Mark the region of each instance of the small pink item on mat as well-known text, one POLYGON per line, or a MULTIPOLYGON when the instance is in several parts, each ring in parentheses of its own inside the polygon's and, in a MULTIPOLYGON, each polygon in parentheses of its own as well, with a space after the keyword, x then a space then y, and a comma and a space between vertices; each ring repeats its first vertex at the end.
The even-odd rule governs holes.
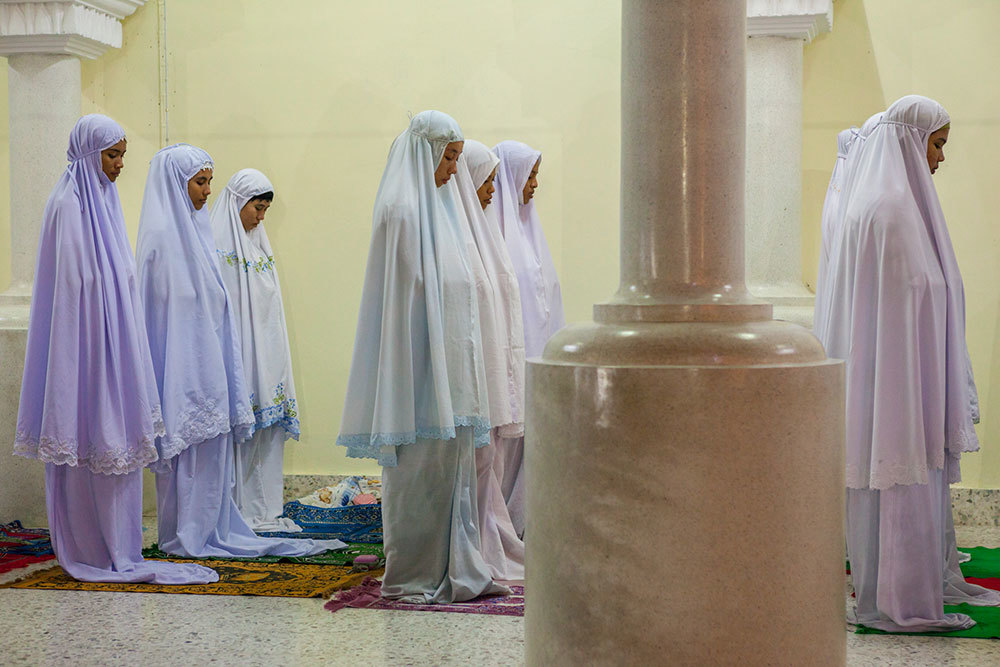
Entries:
POLYGON ((360 505, 375 504, 376 500, 375 496, 371 494, 363 494, 355 495, 350 504, 356 505, 360 505))
POLYGON ((369 554, 364 554, 354 558, 352 563, 354 572, 368 571, 376 568, 379 564, 379 559, 377 556, 369 554))

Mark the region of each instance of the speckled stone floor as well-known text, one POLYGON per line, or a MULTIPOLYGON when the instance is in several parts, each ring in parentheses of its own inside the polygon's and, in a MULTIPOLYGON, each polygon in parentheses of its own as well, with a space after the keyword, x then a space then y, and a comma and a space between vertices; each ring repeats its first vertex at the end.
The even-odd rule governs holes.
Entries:
MULTIPOLYGON (((0 590, 0 665, 137 665, 152 666, 185 664, 254 665, 522 665, 524 619, 440 613, 344 610, 332 615, 322 609, 323 600, 278 598, 15 590, 0 590)), ((1000 665, 1000 641, 989 640, 847 634, 848 666, 1000 665)), ((1000 546, 1000 527, 958 527, 960 545, 1000 546)), ((154 528, 145 534, 147 544, 155 539, 154 528)))

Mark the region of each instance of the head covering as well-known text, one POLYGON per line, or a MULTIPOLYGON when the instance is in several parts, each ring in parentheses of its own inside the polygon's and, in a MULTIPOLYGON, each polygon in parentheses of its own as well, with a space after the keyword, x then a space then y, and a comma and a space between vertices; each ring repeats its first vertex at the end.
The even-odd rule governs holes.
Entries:
POLYGON ((500 160, 495 182, 496 194, 492 205, 518 278, 522 308, 526 357, 540 356, 549 337, 565 325, 560 285, 534 202, 522 203, 523 190, 534 166, 541 157, 541 153, 520 142, 507 140, 492 148, 500 160))
POLYGON ((858 128, 853 127, 837 133, 837 155, 828 186, 821 217, 821 242, 814 313, 814 331, 825 330, 825 319, 829 302, 827 269, 832 235, 837 223, 837 216, 844 177, 844 165, 849 149, 858 135, 858 128))
POLYGON ((261 171, 248 168, 234 174, 212 208, 210 219, 222 276, 233 306, 241 341, 243 366, 258 430, 277 424, 281 425, 287 437, 298 439, 300 431, 288 338, 280 285, 275 261, 264 225, 260 224, 247 233, 240 219, 240 210, 256 196, 274 191, 273 185, 261 171))
POLYGON ((44 210, 30 316, 27 346, 14 449, 15 453, 50 463, 85 467, 95 473, 127 474, 157 459, 153 441, 163 428, 140 302, 135 287, 135 265, 127 238, 117 188, 102 171, 101 152, 125 138, 125 132, 114 120, 100 114, 82 116, 72 131, 67 156, 70 162, 51 194, 44 210))
POLYGON ((947 454, 957 475, 959 454, 979 448, 970 413, 970 383, 965 335, 965 307, 962 280, 926 158, 928 136, 949 122, 948 114, 938 102, 913 94, 897 101, 885 111, 859 152, 855 170, 847 176, 842 195, 843 222, 831 247, 830 280, 830 311, 824 334, 829 356, 847 359, 847 485, 851 488, 885 489, 893 485, 928 484, 928 471, 943 468, 947 454))
POLYGON ((480 290, 479 309, 483 340, 491 424, 499 429, 502 437, 516 437, 523 434, 525 354, 521 307, 516 273, 498 226, 486 218, 476 191, 486 180, 500 161, 483 143, 467 139, 460 157, 456 177, 445 186, 455 190, 454 197, 461 202, 466 228, 470 231, 468 255, 474 270, 481 265, 486 279, 480 290))
POLYGON ((382 465, 396 466, 396 446, 414 443, 417 438, 449 440, 455 437, 455 426, 474 426, 476 445, 488 445, 490 429, 477 298, 456 202, 449 187, 436 188, 434 174, 448 143, 463 140, 459 126, 449 115, 436 111, 425 111, 413 117, 408 128, 393 141, 375 202, 372 235, 342 423, 337 443, 347 447, 347 456, 377 458, 382 465))
POLYGON ((145 310, 148 337, 161 398, 166 434, 158 443, 161 461, 169 468, 169 460, 188 447, 235 429, 237 442, 252 434, 254 419, 244 378, 239 336, 218 265, 206 208, 196 211, 188 193, 188 183, 200 170, 214 167, 210 155, 203 150, 183 143, 161 149, 151 160, 141 212, 137 250, 139 284, 145 310))

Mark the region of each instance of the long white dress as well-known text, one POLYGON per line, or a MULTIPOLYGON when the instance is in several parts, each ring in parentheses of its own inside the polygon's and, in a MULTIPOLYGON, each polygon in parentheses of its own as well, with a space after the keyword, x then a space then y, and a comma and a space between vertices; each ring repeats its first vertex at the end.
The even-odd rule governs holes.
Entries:
POLYGON ((475 280, 467 258, 468 251, 451 188, 436 187, 434 174, 448 143, 463 140, 457 122, 442 112, 426 111, 416 115, 392 144, 374 207, 372 235, 341 429, 337 442, 347 448, 348 456, 376 458, 383 466, 383 524, 387 564, 382 586, 383 596, 421 602, 451 602, 506 590, 495 583, 480 551, 474 448, 489 444, 489 411, 475 280))
POLYGON ((288 336, 276 261, 263 222, 248 232, 243 227, 240 217, 242 207, 255 196, 274 191, 274 187, 264 174, 248 167, 233 175, 214 204, 210 218, 221 274, 230 298, 241 341, 243 368, 250 393, 256 428, 251 439, 234 444, 236 470, 234 496, 241 513, 255 531, 299 532, 302 528, 283 516, 283 455, 286 439, 298 439, 300 432, 300 418, 295 390, 288 336))
POLYGON ((944 614, 944 603, 1000 604, 1000 593, 966 583, 958 569, 948 485, 959 479, 960 454, 978 449, 970 408, 963 286, 960 274, 925 155, 929 135, 949 122, 947 112, 932 99, 908 95, 889 107, 861 147, 842 192, 843 219, 831 245, 829 273, 831 294, 829 317, 821 336, 831 357, 846 359, 847 511, 847 540, 857 600, 849 620, 882 630, 915 632, 966 628, 974 623, 966 614, 944 614))

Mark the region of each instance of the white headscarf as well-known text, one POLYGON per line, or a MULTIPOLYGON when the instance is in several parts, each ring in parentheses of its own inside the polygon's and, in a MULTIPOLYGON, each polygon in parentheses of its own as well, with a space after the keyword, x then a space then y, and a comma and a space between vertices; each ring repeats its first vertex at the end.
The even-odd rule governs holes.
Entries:
POLYGON ((442 112, 426 111, 414 116, 407 130, 398 135, 390 150, 373 211, 373 229, 343 418, 337 443, 347 447, 348 456, 377 458, 383 466, 396 466, 395 446, 411 444, 418 439, 454 439, 456 426, 474 426, 477 446, 489 444, 490 422, 476 290, 468 260, 466 240, 452 188, 436 187, 434 174, 448 143, 464 140, 456 121, 442 112))
POLYGON ((495 203, 490 207, 496 209, 497 220, 505 241, 518 278, 522 308, 526 357, 540 356, 549 337, 565 325, 560 285, 533 199, 526 204, 522 202, 523 190, 534 166, 542 154, 519 141, 503 141, 492 149, 500 159, 495 185, 496 189, 495 203))
POLYGON ((214 204, 210 217, 221 273, 231 300, 240 333, 243 365, 258 431, 276 424, 282 426, 286 437, 298 439, 300 431, 286 323, 277 268, 264 225, 259 224, 249 232, 245 231, 240 218, 240 211, 246 203, 256 196, 274 191, 273 185, 261 171, 248 168, 234 174, 214 204))
POLYGON ((821 217, 821 243, 814 314, 814 331, 825 331, 825 318, 827 314, 829 299, 827 268, 830 254, 831 239, 838 224, 837 216, 844 179, 844 165, 849 150, 858 134, 858 128, 852 128, 839 132, 837 138, 837 155, 825 199, 821 217))
MULTIPOLYGON (((488 294, 481 295, 480 306, 491 424, 499 429, 502 437, 516 437, 523 434, 525 354, 521 307, 516 274, 503 238, 496 223, 487 219, 476 192, 500 161, 483 143, 466 139, 454 181, 471 234, 472 245, 469 252, 473 265, 481 263, 486 273, 488 294)), ((492 203, 486 209, 497 206, 492 203)))
POLYGON ((922 96, 903 96, 886 111, 860 149, 854 171, 847 176, 842 195, 843 222, 832 247, 830 267, 831 299, 825 339, 829 356, 847 360, 847 485, 851 488, 885 489, 893 485, 928 484, 928 470, 943 468, 945 455, 953 457, 957 474, 960 453, 979 449, 970 411, 968 359, 965 337, 965 307, 962 280, 926 158, 928 136, 949 122, 949 116, 939 103, 922 96))
POLYGON ((186 448, 235 429, 235 439, 240 442, 252 434, 254 419, 244 378, 239 336, 221 277, 206 208, 196 211, 188 193, 188 181, 200 171, 214 167, 210 155, 203 150, 186 144, 178 144, 160 150, 151 161, 141 212, 137 248, 138 276, 153 364, 161 399, 166 436, 158 440, 160 470, 169 468, 171 459, 186 448))

